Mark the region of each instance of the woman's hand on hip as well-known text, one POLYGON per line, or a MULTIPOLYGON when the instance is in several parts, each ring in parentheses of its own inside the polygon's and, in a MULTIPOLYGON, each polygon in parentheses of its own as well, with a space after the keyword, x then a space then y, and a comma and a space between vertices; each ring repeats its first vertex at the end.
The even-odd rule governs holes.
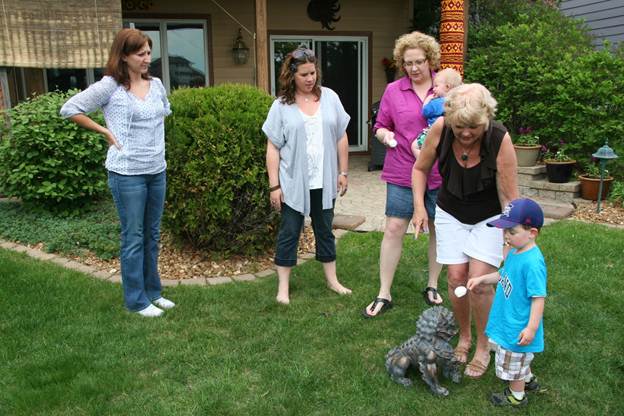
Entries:
POLYGON ((428 232, 428 216, 425 207, 419 207, 415 209, 412 219, 412 223, 414 227, 414 238, 418 238, 419 233, 424 232, 428 232))
POLYGON ((281 189, 277 189, 271 192, 270 193, 270 203, 272 208, 277 211, 281 211, 281 205, 283 201, 283 195, 281 189))
POLYGON ((113 134, 109 129, 106 129, 103 133, 109 145, 110 146, 114 146, 119 150, 123 149, 122 148, 120 144, 117 140, 115 136, 113 134))
POLYGON ((338 176, 338 181, 337 188, 338 186, 339 195, 342 196, 347 192, 348 184, 348 180, 347 176, 341 174, 341 175, 338 176))

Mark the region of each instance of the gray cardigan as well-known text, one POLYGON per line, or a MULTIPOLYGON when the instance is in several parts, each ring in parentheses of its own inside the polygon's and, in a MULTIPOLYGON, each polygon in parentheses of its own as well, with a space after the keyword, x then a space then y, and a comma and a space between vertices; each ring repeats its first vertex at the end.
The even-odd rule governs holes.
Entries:
MULTIPOLYGON (((307 140, 303 118, 296 104, 284 104, 278 97, 273 103, 262 127, 263 131, 271 142, 279 149, 280 158, 279 167, 279 179, 285 204, 304 215, 310 215, 310 200, 306 145, 307 140)), ((323 189, 322 193, 323 209, 329 209, 333 207, 333 201, 337 195, 337 179, 338 175, 337 156, 337 142, 345 133, 350 117, 344 109, 337 94, 329 88, 322 87, 320 106, 323 123, 323 189)))

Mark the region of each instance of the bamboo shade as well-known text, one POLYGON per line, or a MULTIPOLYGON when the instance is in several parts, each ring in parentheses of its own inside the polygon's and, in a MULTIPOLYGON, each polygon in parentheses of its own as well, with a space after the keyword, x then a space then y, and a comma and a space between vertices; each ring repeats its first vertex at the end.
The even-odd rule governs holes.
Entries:
POLYGON ((104 67, 107 61, 109 50, 116 32, 122 28, 121 0, 0 0, 0 66, 47 68, 93 68, 104 67))

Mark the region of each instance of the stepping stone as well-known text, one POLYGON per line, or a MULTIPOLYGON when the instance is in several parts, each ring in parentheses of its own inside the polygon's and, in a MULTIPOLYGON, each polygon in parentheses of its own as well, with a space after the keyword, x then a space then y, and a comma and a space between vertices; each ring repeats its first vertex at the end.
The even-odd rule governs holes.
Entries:
POLYGON ((366 218, 363 216, 355 215, 335 214, 333 221, 333 228, 336 229, 353 230, 366 221, 366 218))
POLYGON ((544 212, 544 216, 547 218, 556 219, 561 219, 566 218, 570 216, 574 213, 575 209, 574 205, 572 203, 546 199, 533 198, 541 207, 544 212))

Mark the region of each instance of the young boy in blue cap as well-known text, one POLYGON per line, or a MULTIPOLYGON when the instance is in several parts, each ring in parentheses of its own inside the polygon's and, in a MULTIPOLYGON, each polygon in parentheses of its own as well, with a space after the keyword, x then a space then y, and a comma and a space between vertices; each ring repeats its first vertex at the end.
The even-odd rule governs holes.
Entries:
POLYGON ((518 199, 509 203, 499 218, 486 225, 504 229, 505 244, 512 246, 505 259, 504 264, 497 272, 469 279, 466 286, 469 290, 481 284, 497 284, 495 297, 491 308, 485 333, 496 345, 496 376, 509 382, 509 386, 501 393, 493 393, 490 399, 493 404, 499 406, 519 406, 526 405, 528 401, 525 392, 539 389, 536 378, 531 372, 530 365, 536 352, 542 352, 544 347, 542 319, 545 301, 547 273, 544 258, 535 241, 544 222, 543 212, 539 205, 531 199, 518 199))

